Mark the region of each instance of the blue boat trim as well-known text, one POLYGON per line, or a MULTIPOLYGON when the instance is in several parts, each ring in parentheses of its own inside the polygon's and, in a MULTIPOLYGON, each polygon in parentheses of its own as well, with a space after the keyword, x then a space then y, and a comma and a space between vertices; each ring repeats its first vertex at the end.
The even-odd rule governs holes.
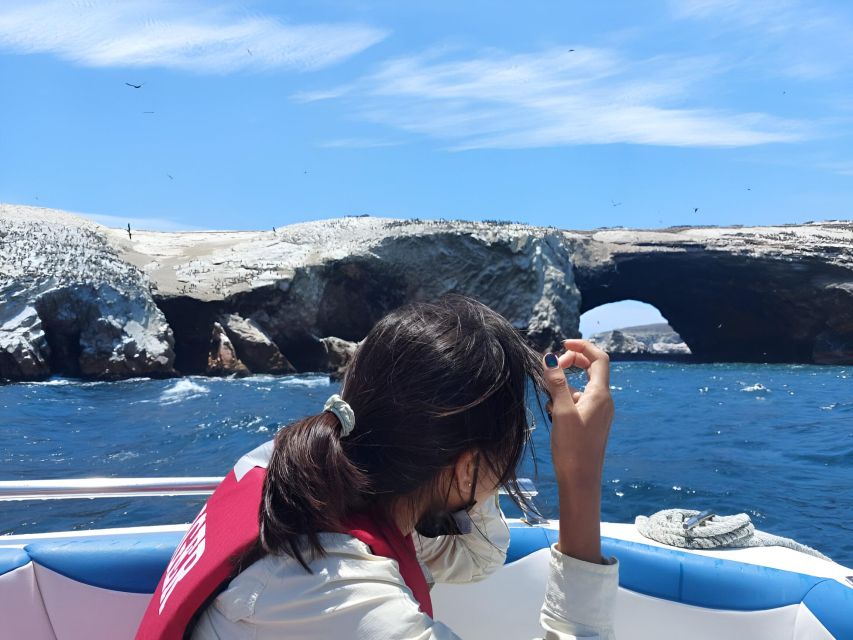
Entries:
POLYGON ((652 596, 706 608, 745 611, 763 610, 801 603, 808 592, 824 578, 757 565, 681 552, 638 543, 602 538, 603 554, 616 556, 620 562, 620 584, 627 589, 652 596))
POLYGON ((11 548, 0 548, 0 576, 23 566, 30 562, 30 557, 24 550, 11 548))
MULTIPOLYGON (((814 601, 822 603, 831 602, 840 611, 853 610, 844 598, 853 598, 853 591, 836 582, 815 576, 723 559, 687 553, 644 544, 602 537, 602 555, 617 557, 620 563, 620 585, 629 590, 654 597, 705 608, 739 611, 765 610, 800 603, 813 591, 822 595, 813 597, 814 601), (815 589, 825 582, 829 582, 841 589, 830 592, 825 588, 815 589)), ((511 540, 506 562, 514 562, 557 541, 558 532, 550 529, 523 526, 511 528, 511 540)), ((819 616, 814 607, 808 606, 821 621, 830 612, 830 606, 826 603, 819 616)))
POLYGON ((184 534, 180 532, 169 533, 127 534, 33 543, 25 547, 33 561, 64 576, 82 583, 109 590, 149 594, 153 593, 175 549, 184 534))
POLYGON ((824 580, 809 591, 803 602, 833 637, 840 640, 844 639, 849 640, 853 639, 853 590, 834 580, 824 580))

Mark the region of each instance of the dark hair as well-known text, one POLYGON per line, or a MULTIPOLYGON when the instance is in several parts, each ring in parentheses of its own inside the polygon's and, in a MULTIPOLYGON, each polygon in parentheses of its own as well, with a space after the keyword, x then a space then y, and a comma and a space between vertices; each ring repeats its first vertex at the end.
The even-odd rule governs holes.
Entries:
POLYGON ((539 356, 507 320, 480 302, 454 294, 432 303, 413 303, 393 311, 380 320, 361 343, 345 376, 341 395, 355 411, 355 428, 349 436, 340 438, 341 425, 335 415, 327 411, 298 421, 279 430, 267 473, 259 515, 260 533, 255 558, 266 553, 291 555, 309 570, 304 551, 325 554, 318 533, 341 530, 347 515, 377 508, 386 513, 394 501, 435 499, 438 475, 468 450, 480 453, 480 465, 490 469, 517 502, 522 500, 515 474, 529 437, 526 403, 529 380, 537 392, 544 389, 539 356))

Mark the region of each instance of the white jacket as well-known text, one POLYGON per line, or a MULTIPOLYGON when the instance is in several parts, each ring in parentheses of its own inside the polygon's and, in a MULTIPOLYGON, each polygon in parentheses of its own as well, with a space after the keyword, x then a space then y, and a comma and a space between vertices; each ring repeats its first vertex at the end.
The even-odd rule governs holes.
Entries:
MULTIPOLYGON (((310 560, 311 574, 289 556, 266 556, 242 571, 200 616, 192 640, 296 640, 321 639, 386 640, 445 640, 460 639, 450 628, 422 613, 400 574, 396 561, 372 554, 368 546, 347 534, 323 533, 319 537, 328 555, 310 560)), ((618 583, 618 565, 613 558, 609 564, 592 564, 569 557, 552 547, 548 582, 540 619, 546 640, 569 640, 577 638, 612 640, 613 609, 618 583)), ((415 535, 415 546, 428 581, 462 583, 483 579, 502 566, 509 543, 509 530, 495 498, 473 508, 471 514, 477 527, 470 534, 429 539, 415 535)))

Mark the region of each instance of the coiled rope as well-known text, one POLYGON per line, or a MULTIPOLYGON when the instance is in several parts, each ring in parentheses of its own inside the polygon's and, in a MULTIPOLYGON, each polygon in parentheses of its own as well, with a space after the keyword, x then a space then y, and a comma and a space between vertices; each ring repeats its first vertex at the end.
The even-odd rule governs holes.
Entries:
POLYGON ((831 560, 827 556, 812 548, 787 538, 756 530, 749 516, 744 513, 727 516, 712 515, 699 524, 685 529, 685 521, 699 514, 699 511, 683 509, 666 509, 649 516, 638 516, 635 521, 636 528, 643 536, 670 546, 694 549, 737 548, 770 546, 782 546, 826 560, 831 560))

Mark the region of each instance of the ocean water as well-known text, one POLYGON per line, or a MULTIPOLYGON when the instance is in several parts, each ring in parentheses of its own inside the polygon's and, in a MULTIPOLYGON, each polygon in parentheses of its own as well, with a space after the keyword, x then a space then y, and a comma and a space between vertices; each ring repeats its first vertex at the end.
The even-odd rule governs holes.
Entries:
MULTIPOLYGON (((720 514, 748 513, 758 529, 790 537, 820 550, 842 564, 853 567, 853 367, 724 364, 694 365, 654 362, 614 363, 611 380, 616 409, 603 482, 603 520, 622 522, 669 507, 711 509, 720 514)), ((339 388, 325 376, 303 375, 226 379, 192 378, 101 383, 56 379, 45 382, 0 386, 0 480, 108 476, 224 475, 238 457, 273 436, 277 429, 296 418, 319 411, 325 399, 339 388)), ((192 519, 204 499, 174 497, 0 503, 0 534, 185 522, 192 519)), ((522 474, 533 477, 540 491, 538 503, 546 516, 557 516, 556 486, 550 459, 548 426, 534 405, 534 452, 524 460, 522 474)))

